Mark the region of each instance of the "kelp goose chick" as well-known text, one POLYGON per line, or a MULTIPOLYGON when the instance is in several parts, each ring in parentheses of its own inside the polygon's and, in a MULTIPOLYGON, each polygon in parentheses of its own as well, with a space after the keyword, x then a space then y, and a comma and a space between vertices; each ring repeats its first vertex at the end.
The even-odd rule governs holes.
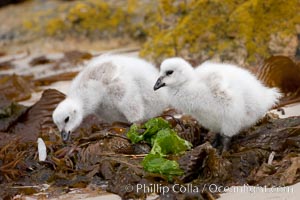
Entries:
POLYGON ((128 57, 119 55, 105 55, 93 59, 77 76, 73 81, 66 99, 59 104, 53 113, 53 120, 61 133, 62 139, 65 141, 69 139, 69 135, 80 125, 84 117, 90 114, 95 114, 105 121, 111 123, 116 121, 128 123, 139 122, 159 115, 164 109, 168 107, 165 91, 158 93, 153 91, 153 85, 159 73, 157 69, 151 64, 139 58, 128 57))
POLYGON ((206 128, 216 133, 219 133, 222 138, 223 150, 227 150, 231 137, 239 133, 239 131, 252 125, 258 120, 263 117, 266 112, 277 102, 281 95, 276 88, 268 88, 258 81, 256 77, 246 70, 229 64, 223 64, 210 62, 206 62, 194 69, 190 64, 183 59, 179 58, 170 58, 163 61, 160 68, 160 75, 154 87, 154 90, 164 87, 169 96, 171 104, 174 108, 179 110, 194 117, 206 128))

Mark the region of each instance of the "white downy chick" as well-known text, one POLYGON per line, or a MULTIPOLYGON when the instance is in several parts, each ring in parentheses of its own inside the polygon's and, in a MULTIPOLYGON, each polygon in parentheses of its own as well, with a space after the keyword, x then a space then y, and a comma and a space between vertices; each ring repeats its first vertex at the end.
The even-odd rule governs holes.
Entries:
POLYGON ((139 122, 156 116, 162 113, 168 106, 165 90, 159 93, 153 92, 153 83, 155 82, 159 72, 153 65, 141 59, 137 58, 118 55, 103 55, 91 60, 87 66, 81 71, 73 81, 66 99, 59 104, 53 113, 53 120, 61 133, 63 141, 68 140, 70 133, 74 131, 81 123, 85 116, 91 114, 95 114, 105 121, 111 123, 116 121, 128 123, 139 122))
POLYGON ((229 64, 206 62, 194 69, 190 64, 183 59, 179 58, 170 58, 162 62, 160 71, 160 75, 154 87, 154 91, 162 87, 167 91, 173 107, 185 113, 193 116, 206 128, 216 133, 220 133, 222 137, 223 149, 227 150, 229 143, 231 137, 237 134, 243 129, 249 127, 258 121, 277 102, 281 95, 276 88, 269 88, 263 85, 256 77, 246 70, 229 64))

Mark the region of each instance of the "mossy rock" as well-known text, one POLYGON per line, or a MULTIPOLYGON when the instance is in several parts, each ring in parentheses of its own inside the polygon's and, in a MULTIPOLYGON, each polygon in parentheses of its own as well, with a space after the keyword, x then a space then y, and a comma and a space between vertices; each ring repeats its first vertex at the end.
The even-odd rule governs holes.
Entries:
POLYGON ((183 57, 202 61, 210 58, 217 58, 222 61, 235 61, 230 54, 234 54, 243 63, 252 64, 256 63, 264 58, 269 57, 271 53, 269 47, 270 37, 276 33, 290 37, 296 35, 296 25, 300 23, 300 3, 296 0, 287 1, 281 0, 277 1, 273 0, 268 1, 258 0, 228 1, 230 0, 220 1, 221 0, 207 1, 203 0, 197 1, 187 1, 183 5, 174 0, 165 1, 161 0, 159 6, 159 11, 156 15, 156 23, 148 31, 149 37, 142 50, 140 55, 159 62, 166 57, 175 56, 183 56, 183 57), (240 47, 246 49, 246 53, 239 51, 240 47), (172 23, 169 22, 171 17, 172 23))

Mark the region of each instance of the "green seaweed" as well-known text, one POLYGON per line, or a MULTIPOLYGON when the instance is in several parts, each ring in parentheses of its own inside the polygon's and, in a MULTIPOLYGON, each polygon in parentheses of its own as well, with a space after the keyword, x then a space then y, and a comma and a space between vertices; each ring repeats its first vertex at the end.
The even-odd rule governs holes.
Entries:
POLYGON ((141 134, 138 132, 139 128, 136 124, 132 125, 129 130, 127 134, 127 136, 131 141, 131 142, 135 143, 139 142, 143 140, 147 141, 150 145, 151 141, 151 138, 159 131, 166 128, 170 128, 171 127, 169 123, 165 120, 161 118, 154 118, 147 121, 142 127, 141 125, 140 129, 147 129, 141 134))
POLYGON ((179 137, 176 132, 173 129, 167 128, 160 130, 155 136, 152 141, 153 141, 153 145, 150 154, 158 154, 162 156, 164 156, 170 154, 175 154, 175 155, 179 154, 188 150, 192 147, 192 144, 185 140, 179 137))
POLYGON ((134 143, 136 143, 144 140, 152 146, 150 153, 146 156, 142 162, 144 169, 149 172, 155 173, 159 173, 167 176, 170 180, 172 176, 177 175, 182 175, 183 173, 178 164, 176 160, 171 160, 164 158, 168 155, 178 155, 192 148, 192 144, 185 140, 179 137, 176 132, 172 129, 170 124, 165 120, 161 118, 153 118, 148 121, 143 125, 139 127, 135 123, 131 126, 126 136, 134 143), (144 133, 139 133, 139 130, 144 130, 144 133))
POLYGON ((182 169, 180 169, 179 164, 175 161, 164 158, 157 154, 148 154, 144 159, 142 162, 142 164, 145 170, 152 173, 157 173, 169 176, 169 177, 174 176, 179 176, 184 174, 182 173, 184 173, 182 169))

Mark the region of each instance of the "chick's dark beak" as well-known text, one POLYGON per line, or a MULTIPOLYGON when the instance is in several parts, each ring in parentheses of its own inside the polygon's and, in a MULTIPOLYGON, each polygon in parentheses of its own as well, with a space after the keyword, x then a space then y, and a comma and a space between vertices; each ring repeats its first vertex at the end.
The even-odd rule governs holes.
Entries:
POLYGON ((70 132, 71 131, 67 132, 64 130, 62 130, 61 133, 61 137, 64 142, 68 141, 70 136, 70 132))
POLYGON ((159 77, 154 86, 154 91, 158 90, 160 88, 165 86, 166 84, 163 82, 162 81, 163 77, 159 77))

